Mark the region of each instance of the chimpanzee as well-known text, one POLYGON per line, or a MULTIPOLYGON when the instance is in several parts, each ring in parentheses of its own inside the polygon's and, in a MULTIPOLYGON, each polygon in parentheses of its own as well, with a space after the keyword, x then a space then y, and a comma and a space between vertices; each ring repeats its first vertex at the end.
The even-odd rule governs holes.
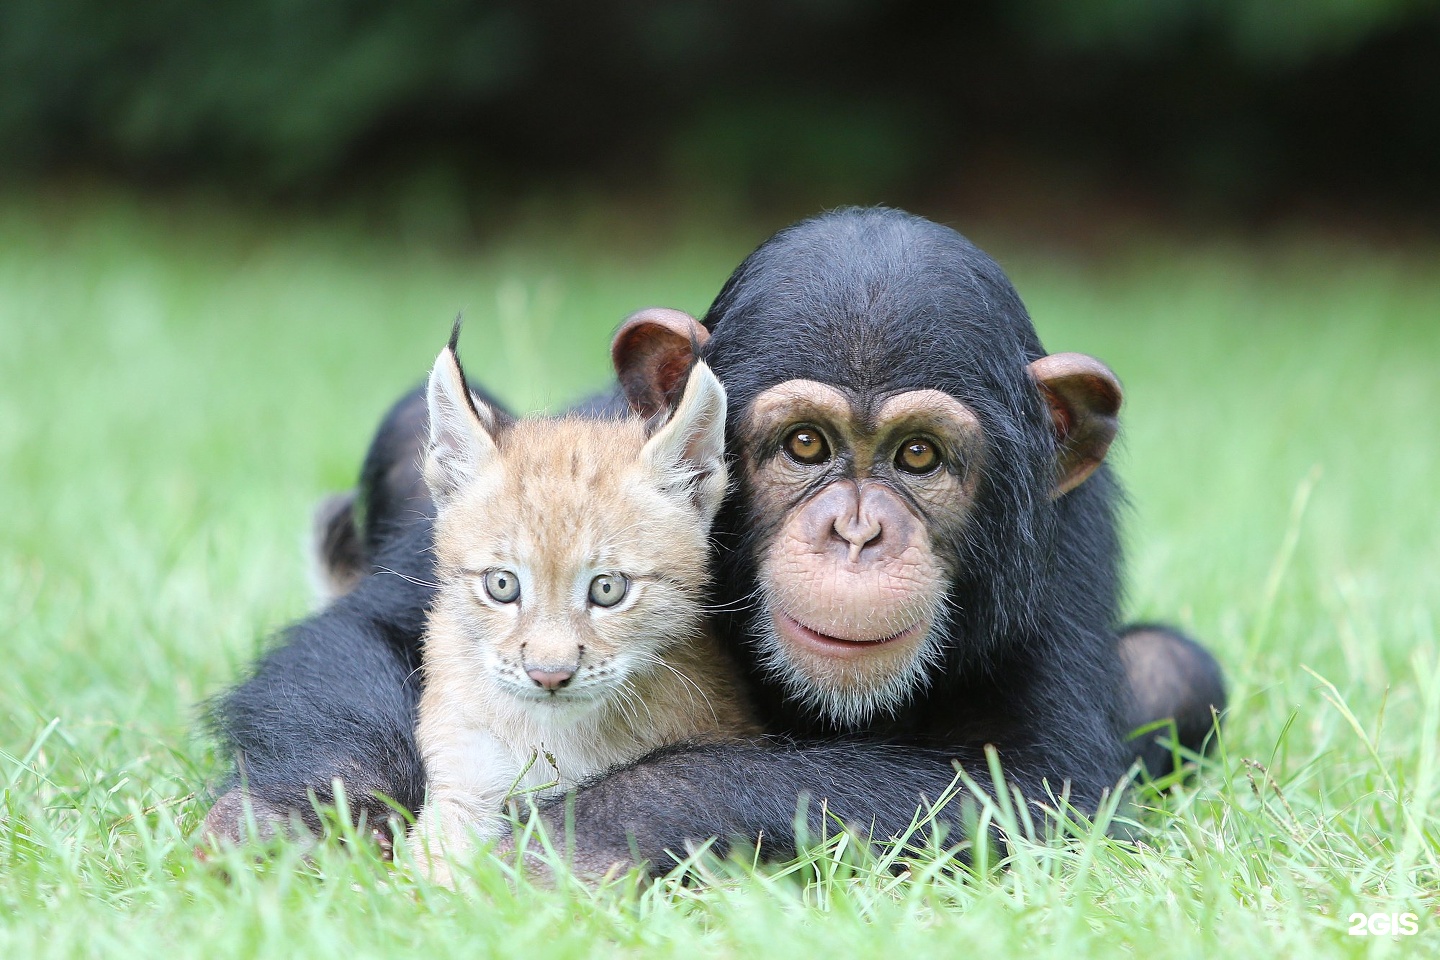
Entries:
MULTIPOLYGON (((1119 634, 1119 486, 1103 459, 1116 431, 1122 389, 1110 369, 1084 354, 1045 354, 1020 298, 998 265, 955 231, 895 209, 851 207, 783 229, 753 252, 729 279, 700 325, 677 310, 643 310, 620 328, 613 351, 622 394, 585 407, 601 415, 623 403, 648 416, 664 409, 682 385, 696 346, 729 391, 734 484, 717 524, 716 626, 746 678, 770 736, 762 741, 673 746, 599 778, 548 818, 573 817, 576 866, 587 871, 637 859, 658 871, 696 840, 761 842, 767 857, 793 852, 798 808, 818 831, 823 810, 881 840, 904 832, 922 801, 940 797, 961 768, 986 788, 985 746, 994 745, 1008 781, 1032 799, 1065 792, 1079 809, 1094 809, 1137 757, 1155 774, 1170 768, 1170 753, 1154 735, 1127 743, 1127 732, 1159 718, 1174 718, 1183 746, 1198 751, 1226 699, 1219 667, 1205 650, 1167 627, 1143 626, 1119 634)), ((424 430, 423 403, 412 393, 384 421, 362 471, 358 523, 332 541, 336 569, 366 557, 364 576, 334 575, 355 585, 322 612, 292 627, 247 680, 214 704, 215 727, 238 772, 206 822, 220 836, 237 836, 244 788, 261 822, 298 813, 314 826, 308 791, 328 802, 332 777, 344 781, 353 809, 377 825, 392 815, 377 792, 414 811, 423 802, 424 776, 414 743, 418 642, 428 601, 430 510, 413 464, 424 430)))

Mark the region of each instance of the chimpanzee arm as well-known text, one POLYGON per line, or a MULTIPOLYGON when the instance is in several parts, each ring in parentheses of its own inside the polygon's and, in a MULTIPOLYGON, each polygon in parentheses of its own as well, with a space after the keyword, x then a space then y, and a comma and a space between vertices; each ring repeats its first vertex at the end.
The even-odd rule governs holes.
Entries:
POLYGON ((264 835, 298 815, 313 831, 319 824, 309 796, 312 791, 323 804, 333 802, 332 779, 343 780, 352 812, 374 826, 383 825, 394 813, 377 795, 381 793, 413 811, 423 802, 424 774, 413 732, 419 693, 419 644, 426 610, 433 595, 429 521, 421 518, 385 546, 372 572, 349 595, 286 630, 278 646, 263 655, 251 677, 210 704, 210 725, 236 766, 205 825, 205 831, 233 841, 243 838, 249 811, 264 835))
MULTIPOLYGON (((565 801, 557 801, 543 812, 548 831, 558 841, 573 827, 573 866, 582 875, 601 875, 614 863, 642 863, 651 874, 662 874, 686 854, 687 845, 715 836, 723 853, 728 842, 760 845, 765 860, 784 859, 795 853, 797 812, 804 803, 804 820, 812 840, 837 831, 840 822, 880 842, 905 835, 921 806, 943 798, 955 779, 957 762, 982 790, 993 792, 984 751, 968 747, 951 750, 865 740, 804 743, 769 741, 681 745, 664 749, 605 775, 565 801)), ((936 813, 935 823, 945 825, 952 844, 957 842, 966 802, 964 788, 936 813)), ((1005 777, 1030 800, 1045 800, 1046 784, 1007 763, 1005 777)), ((1070 800, 1082 809, 1094 809, 1100 794, 1087 788, 1070 800)))
MULTIPOLYGON (((272 832, 298 814, 311 830, 319 826, 309 793, 325 804, 332 802, 332 780, 342 779, 353 814, 376 826, 386 823, 394 811, 376 795, 383 795, 415 812, 424 799, 424 770, 413 733, 421 683, 418 669, 425 616, 433 595, 432 521, 434 508, 419 467, 429 424, 423 385, 405 394, 388 410, 366 454, 358 491, 327 518, 324 540, 345 546, 345 565, 323 550, 319 560, 332 581, 346 584, 344 594, 322 611, 284 630, 277 646, 261 657, 251 677, 209 704, 209 725, 236 765, 206 821, 205 832, 241 840, 251 813, 262 833, 272 832)), ((473 383, 470 389, 495 409, 505 408, 473 383)))
MULTIPOLYGON (((1158 624, 1140 624, 1129 627, 1119 637, 1118 652, 1126 673, 1129 701, 1126 729, 1134 730, 1173 720, 1173 738, 1186 750, 1202 754, 1210 744, 1217 714, 1223 714, 1227 704, 1227 693, 1222 670, 1211 653, 1175 628, 1158 624)), ((1152 778, 1174 772, 1176 754, 1171 750, 1172 728, 1167 724, 1131 740, 1129 746, 1152 778)))

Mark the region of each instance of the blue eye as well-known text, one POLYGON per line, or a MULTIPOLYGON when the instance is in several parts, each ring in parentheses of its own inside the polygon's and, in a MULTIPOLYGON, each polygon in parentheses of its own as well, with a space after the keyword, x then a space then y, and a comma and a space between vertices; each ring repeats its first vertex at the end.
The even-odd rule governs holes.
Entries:
POLYGON ((589 590, 589 598, 591 602, 600 607, 610 607, 620 602, 625 596, 628 591, 628 581, 623 575, 609 575, 603 574, 595 577, 591 582, 589 590))
POLYGON ((486 573, 483 579, 484 586, 487 594, 497 602, 506 604, 516 602, 520 596, 520 587, 517 576, 513 571, 505 570, 493 570, 486 573))

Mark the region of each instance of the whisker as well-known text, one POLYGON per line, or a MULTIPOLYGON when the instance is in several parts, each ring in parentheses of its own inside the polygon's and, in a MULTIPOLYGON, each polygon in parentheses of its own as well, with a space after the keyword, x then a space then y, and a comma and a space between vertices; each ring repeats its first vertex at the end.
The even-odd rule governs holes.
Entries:
POLYGON ((429 587, 433 589, 440 589, 440 584, 414 577, 408 575, 387 567, 381 566, 377 566, 374 572, 390 574, 399 577, 408 582, 418 585, 429 587))
POLYGON ((702 605, 701 609, 706 613, 737 612, 756 608, 758 602, 766 596, 765 587, 757 587, 741 597, 723 603, 702 605))
POLYGON ((641 654, 643 662, 664 668, 672 673, 687 687, 699 696, 705 707, 710 711, 712 718, 718 722, 718 714, 713 703, 706 692, 695 680, 673 665, 652 654, 641 654))
MULTIPOLYGON (((632 686, 634 676, 626 676, 616 689, 624 695, 627 703, 632 703, 645 711, 647 721, 653 726, 654 721, 653 714, 648 703, 632 686)), ((634 718, 638 722, 638 711, 634 718)))

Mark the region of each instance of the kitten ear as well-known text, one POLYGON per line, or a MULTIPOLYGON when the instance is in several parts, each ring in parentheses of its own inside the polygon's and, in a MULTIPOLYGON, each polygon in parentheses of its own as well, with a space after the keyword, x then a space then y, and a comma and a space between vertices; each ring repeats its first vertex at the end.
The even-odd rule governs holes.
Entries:
POLYGON ((475 477, 477 473, 497 452, 494 435, 499 425, 499 417, 487 404, 477 401, 466 385, 465 376, 456 351, 459 328, 457 321, 451 340, 438 357, 430 373, 426 396, 429 419, 429 434, 424 463, 425 480, 436 503, 442 506, 475 477))
POLYGON ((662 473, 662 482, 684 487, 707 519, 713 520, 723 500, 728 480, 725 458, 725 427, 727 400, 724 388, 705 362, 696 362, 691 370, 682 395, 669 418, 646 443, 642 455, 647 463, 662 473))

